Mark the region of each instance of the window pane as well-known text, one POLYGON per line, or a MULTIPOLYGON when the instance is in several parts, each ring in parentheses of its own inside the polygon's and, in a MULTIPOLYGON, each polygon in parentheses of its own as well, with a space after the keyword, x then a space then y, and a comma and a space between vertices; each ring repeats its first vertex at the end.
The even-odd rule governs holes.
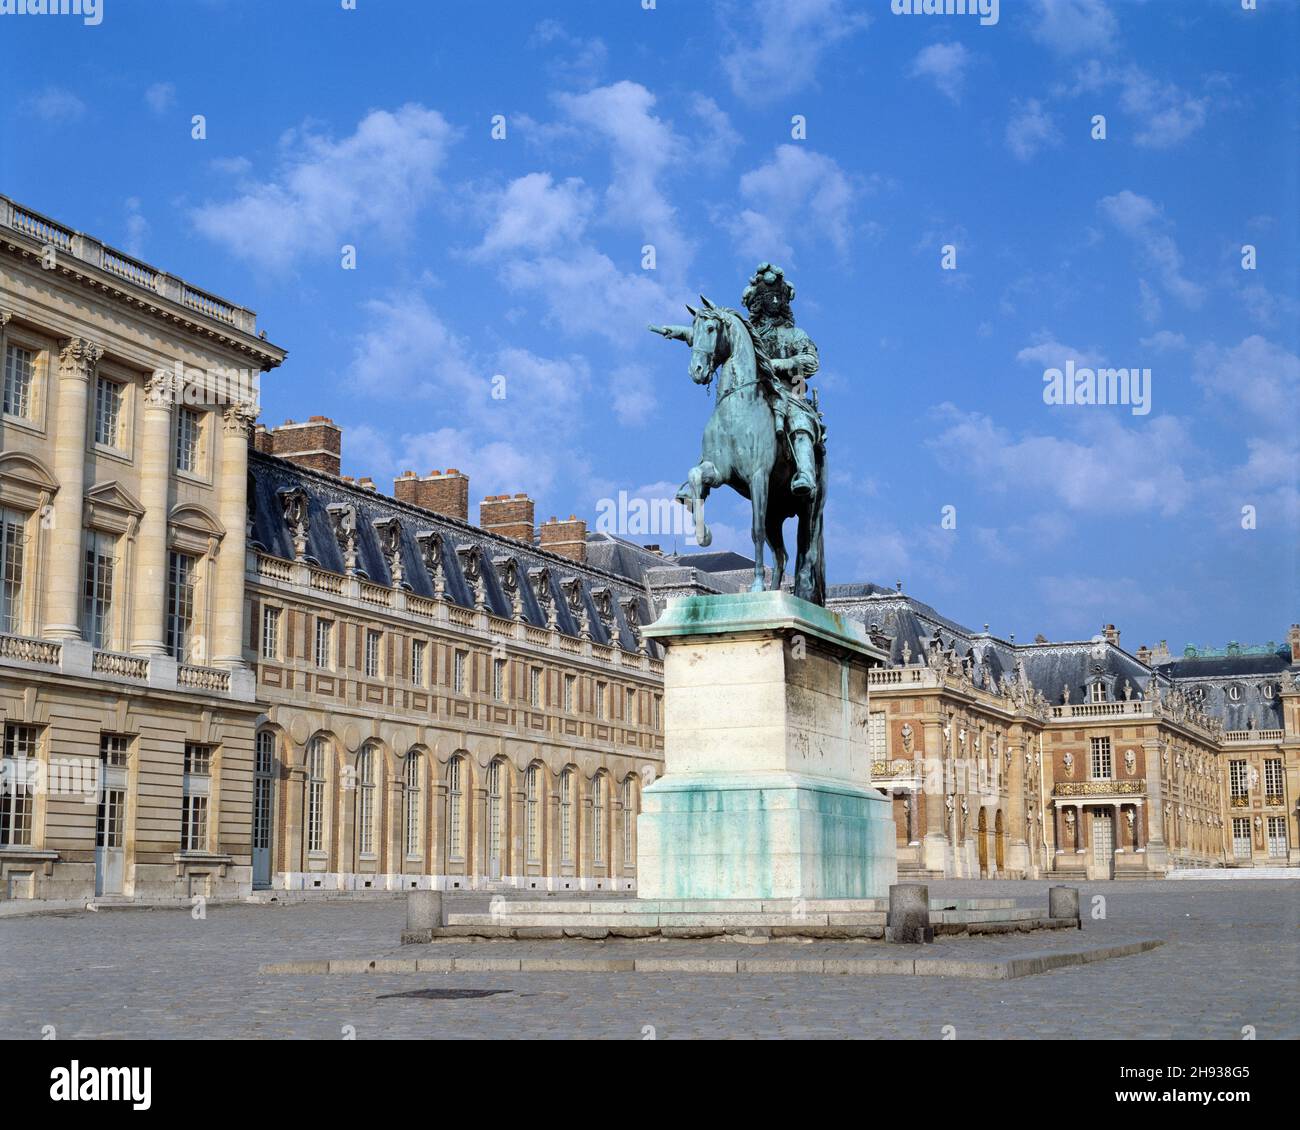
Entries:
POLYGON ((6 414, 30 419, 32 412, 32 399, 31 392, 34 370, 35 354, 12 343, 6 350, 3 399, 3 411, 6 414))

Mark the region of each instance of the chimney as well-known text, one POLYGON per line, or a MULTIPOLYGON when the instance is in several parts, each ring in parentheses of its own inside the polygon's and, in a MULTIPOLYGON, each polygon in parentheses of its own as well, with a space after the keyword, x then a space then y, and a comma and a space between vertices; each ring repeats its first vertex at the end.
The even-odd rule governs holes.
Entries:
POLYGON ((419 477, 412 471, 406 471, 394 481, 394 497, 400 501, 464 521, 468 521, 468 502, 469 478, 453 467, 445 472, 431 471, 427 476, 419 477))
POLYGON ((1120 631, 1116 628, 1114 624, 1106 624, 1103 628, 1103 634, 1107 642, 1117 647, 1120 647, 1120 631))
MULTIPOLYGON (((290 420, 266 434, 269 447, 258 446, 258 450, 266 450, 297 465, 336 476, 340 474, 341 456, 341 428, 326 416, 312 416, 306 423, 296 423, 290 420)), ((254 443, 264 442, 258 437, 254 443)))
POLYGON ((358 479, 356 485, 361 488, 372 492, 376 491, 376 487, 372 479, 368 476, 363 476, 358 479))
POLYGON ((1144 644, 1136 651, 1135 656, 1139 662, 1150 665, 1151 655, 1151 649, 1144 644))
POLYGON ((579 562, 586 562, 586 522, 571 515, 567 521, 559 521, 553 516, 539 527, 539 544, 541 548, 579 562))
POLYGON ((484 531, 532 544, 534 535, 534 501, 525 494, 517 493, 512 496, 506 494, 485 497, 480 505, 480 526, 484 531))
POLYGON ((1294 664, 1300 664, 1300 624, 1292 624, 1289 630, 1288 638, 1291 654, 1291 662, 1294 664))
POLYGON ((252 445, 255 451, 265 454, 273 454, 272 440, 270 431, 262 424, 256 424, 252 434, 252 445))

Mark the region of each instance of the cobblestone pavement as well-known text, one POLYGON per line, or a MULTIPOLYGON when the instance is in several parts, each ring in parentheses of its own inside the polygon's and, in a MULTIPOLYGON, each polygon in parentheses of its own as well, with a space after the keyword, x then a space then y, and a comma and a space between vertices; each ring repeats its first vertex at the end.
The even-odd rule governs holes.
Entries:
MULTIPOLYGON (((944 978, 808 975, 550 974, 259 975, 259 965, 277 961, 464 953, 470 948, 456 943, 400 948, 393 944, 404 922, 404 903, 398 899, 210 908, 204 921, 184 910, 108 911, 15 918, 0 923, 5 959, 0 968, 0 1038, 39 1038, 50 1024, 58 1038, 344 1037, 371 1038, 941 1038, 949 1025, 957 1039, 1077 1038, 1240 1039, 1247 1025, 1262 1039, 1300 1039, 1300 885, 1292 881, 1231 881, 1082 884, 1085 916, 1102 896, 1105 918, 1085 920, 1085 929, 1006 938, 945 939, 927 948, 927 956, 1002 957, 1061 947, 1157 936, 1167 943, 1153 952, 1006 982, 944 978), (494 991, 457 1000, 400 996, 429 989, 494 991)), ((474 951, 496 956, 547 956, 563 945, 567 953, 600 956, 651 945, 656 956, 890 955, 894 948, 871 942, 747 945, 717 942, 573 943, 481 943, 474 951)), ((932 896, 1013 896, 1024 902, 1045 903, 1047 883, 931 883, 932 896)))

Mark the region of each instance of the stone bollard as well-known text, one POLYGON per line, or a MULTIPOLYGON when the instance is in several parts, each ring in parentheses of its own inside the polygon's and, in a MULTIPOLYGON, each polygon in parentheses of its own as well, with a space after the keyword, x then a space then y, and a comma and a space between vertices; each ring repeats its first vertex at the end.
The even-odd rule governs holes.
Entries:
POLYGON ((920 944, 933 942, 934 932, 930 924, 928 885, 915 883, 900 883, 889 886, 889 905, 885 935, 887 942, 920 944))
POLYGON ((1077 888, 1062 886, 1054 886, 1049 888, 1049 917, 1053 919, 1066 919, 1073 920, 1078 928, 1082 928, 1080 912, 1080 903, 1079 892, 1077 888))
POLYGON ((407 897, 407 923, 401 937, 402 944, 428 942, 432 940, 433 930, 444 925, 444 911, 443 892, 435 890, 411 890, 407 897))

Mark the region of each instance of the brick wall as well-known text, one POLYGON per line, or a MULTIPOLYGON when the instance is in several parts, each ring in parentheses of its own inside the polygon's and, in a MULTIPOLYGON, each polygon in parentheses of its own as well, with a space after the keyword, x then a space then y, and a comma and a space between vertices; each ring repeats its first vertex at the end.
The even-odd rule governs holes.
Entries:
POLYGON ((542 548, 580 562, 586 562, 586 522, 571 515, 568 520, 558 520, 553 516, 539 528, 539 543, 542 548))
POLYGON ((283 458, 300 466, 338 476, 341 468, 341 428, 326 416, 313 416, 303 423, 288 421, 275 429, 257 428, 254 435, 254 446, 257 451, 283 458))
POLYGON ((525 494, 519 493, 512 495, 486 496, 480 504, 480 525, 484 530, 527 543, 532 544, 534 536, 534 501, 525 494))
POLYGON ((400 501, 427 509, 446 516, 468 521, 469 478, 453 467, 444 472, 432 471, 422 478, 412 471, 406 471, 394 481, 394 497, 400 501))

